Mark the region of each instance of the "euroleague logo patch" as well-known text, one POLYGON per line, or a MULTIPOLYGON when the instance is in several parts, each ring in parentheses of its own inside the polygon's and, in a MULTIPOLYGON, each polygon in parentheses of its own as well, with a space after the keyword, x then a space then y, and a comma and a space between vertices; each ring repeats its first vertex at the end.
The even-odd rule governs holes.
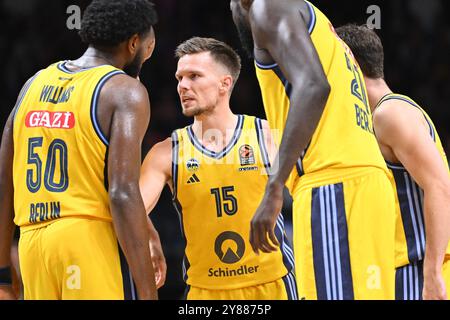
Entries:
POLYGON ((198 171, 200 165, 198 160, 197 160, 193 158, 189 160, 186 163, 187 170, 190 172, 194 172, 198 171))
POLYGON ((244 145, 243 145, 239 148, 239 152, 240 162, 241 166, 252 165, 256 164, 255 163, 255 160, 253 148, 250 145, 246 144, 244 145))
POLYGON ((41 127, 59 129, 72 129, 75 125, 75 115, 71 112, 60 112, 38 111, 30 111, 26 116, 25 123, 26 127, 30 128, 41 127))

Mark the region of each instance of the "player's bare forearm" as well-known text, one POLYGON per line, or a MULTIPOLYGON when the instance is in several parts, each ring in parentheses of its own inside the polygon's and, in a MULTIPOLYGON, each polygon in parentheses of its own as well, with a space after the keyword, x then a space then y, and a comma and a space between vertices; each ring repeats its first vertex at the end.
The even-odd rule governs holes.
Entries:
POLYGON ((111 204, 114 226, 119 242, 128 263, 138 289, 138 294, 140 299, 157 299, 157 294, 153 268, 149 248, 149 233, 147 227, 147 223, 145 214, 143 214, 144 208, 139 192, 139 188, 137 186, 129 192, 123 191, 118 194, 110 194, 111 204))
POLYGON ((270 186, 283 186, 301 154, 310 142, 322 115, 330 90, 328 83, 318 83, 305 80, 292 95, 290 108, 278 155, 276 161, 278 161, 277 166, 278 170, 272 173, 269 182, 270 186))
POLYGON ((434 186, 433 190, 430 192, 424 192, 424 208, 426 235, 427 238, 426 245, 424 267, 424 272, 436 272, 440 273, 445 254, 450 238, 450 189, 445 189, 445 187, 434 186))

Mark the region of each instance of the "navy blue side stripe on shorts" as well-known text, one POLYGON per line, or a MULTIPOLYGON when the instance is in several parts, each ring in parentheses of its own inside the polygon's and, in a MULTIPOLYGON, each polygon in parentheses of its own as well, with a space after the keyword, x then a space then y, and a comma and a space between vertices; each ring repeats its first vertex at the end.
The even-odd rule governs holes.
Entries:
POLYGON ((396 300, 422 300, 423 280, 423 260, 415 263, 404 266, 396 269, 396 294, 396 300))
POLYGON ((282 278, 285 286, 288 298, 288 300, 298 300, 297 290, 297 286, 296 279, 294 275, 294 269, 287 274, 287 275, 282 278))
POLYGON ((319 187, 312 190, 312 209, 311 218, 313 251, 314 267, 317 295, 318 300, 352 300, 354 297, 349 250, 347 222, 344 201, 343 184, 337 184, 319 187))

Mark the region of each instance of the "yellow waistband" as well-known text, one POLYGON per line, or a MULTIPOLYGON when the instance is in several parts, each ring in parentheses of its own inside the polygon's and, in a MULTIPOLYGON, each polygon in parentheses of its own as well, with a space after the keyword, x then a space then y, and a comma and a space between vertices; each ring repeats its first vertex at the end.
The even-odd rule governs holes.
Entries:
POLYGON ((21 234, 25 232, 45 227, 53 223, 64 220, 72 218, 73 219, 77 219, 96 220, 101 221, 109 223, 112 223, 112 218, 110 219, 105 219, 97 217, 84 215, 72 215, 70 216, 66 216, 53 220, 42 222, 35 224, 30 224, 22 226, 18 226, 20 227, 20 232, 21 234))
POLYGON ((332 169, 322 170, 317 172, 309 173, 299 178, 293 188, 293 195, 297 192, 312 188, 339 183, 370 174, 380 172, 384 173, 387 175, 389 174, 387 168, 375 167, 350 167, 352 168, 332 169))

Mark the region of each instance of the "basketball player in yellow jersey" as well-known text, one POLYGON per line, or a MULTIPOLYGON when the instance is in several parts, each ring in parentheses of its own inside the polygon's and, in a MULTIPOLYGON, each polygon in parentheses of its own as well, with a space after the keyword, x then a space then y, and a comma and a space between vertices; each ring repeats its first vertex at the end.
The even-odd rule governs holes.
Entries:
POLYGON ((0 293, 4 298, 12 298, 10 288, 10 247, 14 223, 20 227, 19 255, 25 299, 156 299, 157 295, 148 242, 149 234, 145 226, 146 216, 138 185, 141 159, 141 143, 149 121, 150 106, 146 88, 136 79, 142 65, 152 54, 155 43, 153 28, 157 18, 153 5, 145 0, 95 0, 85 9, 80 36, 90 46, 80 59, 55 63, 40 71, 26 83, 6 124, 1 145, 0 158, 0 272, 0 293))
POLYGON ((243 44, 256 61, 256 71, 270 128, 283 131, 278 157, 279 169, 271 174, 263 200, 252 221, 251 241, 254 251, 269 252, 276 249, 277 242, 273 232, 278 212, 282 205, 282 191, 285 183, 293 196, 294 246, 299 295, 308 299, 394 299, 394 235, 395 229, 394 196, 388 177, 388 172, 375 138, 362 75, 347 46, 340 41, 328 19, 311 3, 301 0, 272 1, 268 0, 231 0, 231 10, 243 44))
POLYGON ((382 153, 392 173, 397 194, 397 207, 396 298, 400 300, 436 299, 447 299, 450 291, 450 178, 447 159, 437 132, 429 116, 409 97, 393 93, 384 80, 384 55, 382 42, 375 32, 365 26, 347 25, 337 29, 338 34, 350 47, 361 67, 364 74, 370 106, 373 113, 375 131, 382 153))
MULTIPOLYGON (((236 299, 243 300, 266 299, 296 299, 296 287, 293 272, 294 257, 285 235, 283 218, 281 214, 277 220, 276 237, 282 245, 276 252, 257 255, 252 251, 249 242, 250 221, 263 195, 267 179, 266 171, 273 159, 268 155, 274 150, 266 122, 253 117, 233 114, 229 105, 231 93, 240 73, 240 58, 227 44, 209 38, 193 38, 181 44, 175 52, 179 59, 176 74, 178 89, 184 115, 195 118, 192 125, 175 131, 170 138, 154 146, 145 159, 142 168, 140 186, 147 212, 153 209, 166 183, 171 187, 175 206, 179 215, 182 231, 186 244, 183 264, 184 278, 187 284, 186 299, 236 299)), ((157 265, 156 270, 165 270, 157 265)))

